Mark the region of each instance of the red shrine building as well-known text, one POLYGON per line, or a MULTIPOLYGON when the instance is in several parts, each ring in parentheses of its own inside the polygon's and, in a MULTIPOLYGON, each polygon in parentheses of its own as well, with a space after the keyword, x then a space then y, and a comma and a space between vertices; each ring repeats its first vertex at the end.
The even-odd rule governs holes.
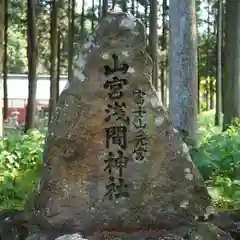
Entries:
MULTIPOLYGON (((18 120, 19 124, 24 123, 25 119, 27 100, 28 98, 28 75, 20 74, 9 74, 8 77, 7 81, 8 95, 8 114, 9 118, 12 114, 12 112, 18 111, 18 120)), ((44 108, 48 108, 49 99, 50 95, 50 76, 48 75, 39 75, 37 81, 37 91, 36 95, 37 103, 37 109, 44 107, 44 108)), ((61 76, 60 81, 60 92, 62 91, 65 86, 67 82, 67 76, 61 76)))

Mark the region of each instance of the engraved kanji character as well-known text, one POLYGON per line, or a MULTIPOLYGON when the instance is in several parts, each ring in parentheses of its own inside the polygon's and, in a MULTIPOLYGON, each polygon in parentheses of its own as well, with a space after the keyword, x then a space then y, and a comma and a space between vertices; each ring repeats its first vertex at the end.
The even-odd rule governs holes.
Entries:
POLYGON ((110 99, 120 99, 123 95, 123 91, 122 91, 124 84, 125 86, 128 82, 127 79, 119 79, 118 77, 114 76, 111 80, 107 80, 104 84, 104 89, 110 89, 110 92, 108 94, 110 99))
POLYGON ((128 157, 125 156, 123 152, 124 151, 118 150, 117 153, 118 155, 115 159, 115 164, 116 168, 123 169, 121 168, 126 168, 127 166, 128 161, 129 161, 128 157))
POLYGON ((119 145, 121 148, 126 149, 127 139, 127 130, 126 126, 113 126, 105 129, 106 137, 106 148, 108 148, 110 147, 110 143, 119 145))
POLYGON ((120 120, 126 123, 127 124, 129 124, 129 118, 126 114, 126 104, 124 102, 120 104, 121 103, 115 102, 114 101, 114 105, 112 105, 108 104, 106 109, 105 110, 105 111, 108 115, 105 119, 106 122, 109 122, 112 116, 115 117, 116 120, 120 120))
POLYGON ((129 68, 128 64, 124 63, 123 64, 119 64, 119 59, 117 55, 115 54, 112 55, 112 56, 114 64, 112 65, 115 67, 111 68, 107 65, 104 66, 105 72, 103 73, 107 76, 108 76, 114 73, 119 72, 123 72, 121 73, 126 74, 129 68))
POLYGON ((146 146, 148 144, 147 137, 144 131, 142 130, 140 130, 137 134, 135 138, 136 144, 135 146, 138 147, 142 146, 146 146))
POLYGON ((142 107, 144 106, 138 105, 136 110, 133 111, 134 114, 137 114, 138 117, 143 118, 144 116, 145 113, 146 115, 146 110, 142 107))
POLYGON ((137 129, 145 129, 146 128, 146 124, 144 123, 142 118, 136 117, 134 122, 133 123, 134 127, 137 129))
POLYGON ((147 149, 144 147, 137 147, 139 148, 135 148, 133 154, 134 161, 141 162, 143 162, 144 161, 146 157, 147 149))
POLYGON ((115 180, 114 176, 109 176, 109 182, 105 187, 107 191, 104 196, 108 196, 110 200, 112 200, 115 192, 117 191, 116 186, 115 180))
POLYGON ((109 174, 112 174, 112 170, 115 166, 115 159, 114 154, 113 152, 109 152, 108 155, 107 159, 104 160, 105 164, 106 162, 106 168, 105 166, 104 171, 108 171, 109 174))
POLYGON ((107 159, 104 160, 105 164, 106 162, 106 168, 105 166, 104 171, 108 171, 109 175, 110 173, 111 175, 113 167, 114 168, 126 168, 129 158, 124 155, 123 151, 119 150, 117 152, 117 157, 113 152, 109 152, 108 155, 107 159))
POLYGON ((135 90, 134 89, 133 94, 135 103, 141 105, 144 103, 144 97, 146 94, 143 90, 139 89, 135 90))
POLYGON ((126 74, 129 68, 128 64, 124 63, 122 64, 121 65, 121 66, 117 68, 111 68, 107 65, 104 66, 105 72, 104 70, 104 75, 107 76, 111 76, 109 75, 113 74, 117 72, 120 72, 124 74, 126 74))

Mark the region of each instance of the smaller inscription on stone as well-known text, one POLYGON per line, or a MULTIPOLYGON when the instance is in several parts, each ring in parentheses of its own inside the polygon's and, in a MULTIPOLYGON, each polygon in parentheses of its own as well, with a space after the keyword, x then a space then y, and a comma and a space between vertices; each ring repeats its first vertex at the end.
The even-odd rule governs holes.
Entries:
POLYGON ((123 87, 128 84, 128 80, 125 78, 120 78, 114 74, 119 73, 126 74, 128 70, 129 66, 126 64, 119 64, 119 60, 117 55, 113 54, 113 68, 106 66, 104 67, 105 69, 104 75, 107 77, 112 77, 106 81, 103 86, 105 90, 106 89, 110 91, 108 92, 109 100, 114 100, 105 107, 105 112, 107 116, 105 118, 105 122, 109 124, 113 123, 112 125, 105 128, 105 139, 106 149, 108 150, 107 157, 104 161, 105 165, 104 171, 108 173, 108 184, 104 187, 106 187, 106 191, 105 196, 107 196, 110 200, 117 199, 121 197, 129 197, 128 186, 125 182, 124 177, 124 170, 127 166, 129 160, 126 155, 125 151, 127 147, 127 133, 130 120, 127 115, 125 102, 119 101, 124 95, 123 87), (114 145, 117 146, 118 150, 113 152, 110 148, 114 145))
POLYGON ((133 154, 133 160, 138 163, 142 163, 146 161, 147 161, 148 145, 147 135, 146 135, 145 131, 146 127, 146 123, 144 123, 144 119, 146 112, 146 110, 144 106, 144 98, 146 94, 142 89, 138 89, 134 91, 133 92, 133 98, 136 105, 136 109, 133 111, 134 117, 134 119, 132 123, 136 130, 135 143, 133 154))

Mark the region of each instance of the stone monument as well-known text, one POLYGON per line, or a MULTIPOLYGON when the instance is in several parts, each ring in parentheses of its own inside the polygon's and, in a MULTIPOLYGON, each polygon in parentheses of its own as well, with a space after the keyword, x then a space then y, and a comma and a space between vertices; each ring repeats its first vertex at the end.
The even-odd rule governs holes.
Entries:
POLYGON ((108 14, 99 25, 83 46, 76 61, 74 79, 62 92, 49 128, 44 151, 44 167, 35 198, 32 213, 32 221, 39 225, 42 230, 58 229, 81 233, 85 236, 90 236, 96 233, 111 235, 112 232, 120 232, 129 235, 131 240, 141 232, 147 234, 153 231, 157 239, 232 239, 230 238, 216 238, 219 234, 217 230, 209 227, 207 223, 198 224, 198 220, 202 218, 206 220, 212 211, 211 201, 202 178, 192 161, 189 154, 187 145, 182 141, 178 132, 172 125, 151 83, 152 67, 151 60, 146 52, 146 36, 143 24, 130 15, 121 12, 108 14))

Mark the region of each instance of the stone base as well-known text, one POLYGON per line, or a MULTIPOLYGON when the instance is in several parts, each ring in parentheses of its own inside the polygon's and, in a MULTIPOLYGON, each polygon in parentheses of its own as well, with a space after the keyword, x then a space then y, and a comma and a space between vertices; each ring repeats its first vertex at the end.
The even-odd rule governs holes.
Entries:
POLYGON ((152 240, 186 240, 184 239, 193 240, 197 240, 195 239, 202 240, 232 240, 231 236, 221 230, 212 224, 206 223, 201 223, 194 227, 185 226, 175 230, 176 231, 167 231, 158 229, 154 230, 146 231, 140 231, 135 233, 129 234, 122 233, 118 232, 104 232, 103 231, 101 240, 112 240, 116 239, 129 240, 137 240, 141 239, 152 240))
POLYGON ((174 231, 157 230, 141 231, 136 232, 129 234, 131 233, 117 232, 103 232, 90 237, 82 237, 79 233, 65 235, 55 238, 53 236, 41 235, 42 234, 30 236, 25 240, 141 240, 197 240, 195 239, 202 240, 234 240, 231 236, 226 233, 212 224, 206 223, 201 223, 194 227, 190 227, 188 226, 182 227, 174 231))
POLYGON ((221 212, 217 214, 211 219, 208 220, 212 223, 199 223, 194 226, 185 226, 177 228, 173 230, 155 229, 139 231, 132 233, 117 232, 115 231, 109 232, 105 231, 100 233, 96 233, 92 236, 86 236, 82 237, 80 233, 68 232, 61 229, 62 231, 57 231, 51 232, 51 230, 47 230, 46 232, 41 232, 37 234, 30 234, 28 229, 29 227, 29 223, 22 211, 7 210, 0 213, 0 239, 3 240, 118 240, 169 240, 180 239, 197 240, 195 239, 204 240, 223 240, 240 239, 240 210, 221 212))

